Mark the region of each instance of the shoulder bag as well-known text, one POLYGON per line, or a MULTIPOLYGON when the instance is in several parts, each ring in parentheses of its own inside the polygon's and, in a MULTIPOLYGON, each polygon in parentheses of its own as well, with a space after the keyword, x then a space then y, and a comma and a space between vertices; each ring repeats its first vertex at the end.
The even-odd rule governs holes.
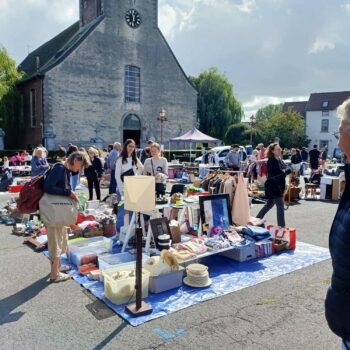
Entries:
MULTIPOLYGON (((78 202, 73 200, 69 196, 53 195, 44 193, 39 202, 40 216, 46 226, 68 226, 76 223, 77 219, 78 211, 78 202)), ((65 171, 66 183, 66 188, 68 187, 67 180, 67 176, 65 171)))

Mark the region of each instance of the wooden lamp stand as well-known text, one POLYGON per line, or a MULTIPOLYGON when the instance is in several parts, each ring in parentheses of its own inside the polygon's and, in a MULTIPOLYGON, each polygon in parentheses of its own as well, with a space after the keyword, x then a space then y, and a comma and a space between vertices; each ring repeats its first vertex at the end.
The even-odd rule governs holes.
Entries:
POLYGON ((143 235, 142 228, 138 227, 135 232, 136 236, 136 283, 135 287, 136 291, 136 303, 130 304, 125 307, 125 311, 129 313, 131 316, 136 317, 143 316, 152 313, 152 306, 142 301, 142 241, 143 235))

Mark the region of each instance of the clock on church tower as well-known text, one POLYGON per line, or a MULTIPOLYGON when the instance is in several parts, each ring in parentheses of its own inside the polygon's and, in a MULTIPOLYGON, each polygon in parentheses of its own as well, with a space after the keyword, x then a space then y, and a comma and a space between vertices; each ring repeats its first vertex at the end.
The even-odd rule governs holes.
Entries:
POLYGON ((130 9, 126 12, 125 17, 126 23, 132 28, 136 28, 140 26, 141 22, 141 17, 139 13, 136 9, 130 9))

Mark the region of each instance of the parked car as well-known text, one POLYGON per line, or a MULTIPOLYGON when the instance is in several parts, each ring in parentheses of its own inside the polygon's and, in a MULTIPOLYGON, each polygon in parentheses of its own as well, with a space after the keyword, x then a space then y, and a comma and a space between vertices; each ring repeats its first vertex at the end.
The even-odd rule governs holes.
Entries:
MULTIPOLYGON (((219 163, 220 165, 224 164, 225 160, 225 159, 231 148, 231 146, 220 146, 212 148, 217 154, 219 159, 219 163)), ((196 163, 202 163, 202 156, 198 157, 195 160, 196 163)), ((240 146, 240 148, 247 156, 247 153, 244 146, 240 146)), ((247 158, 246 156, 243 158, 247 158)))

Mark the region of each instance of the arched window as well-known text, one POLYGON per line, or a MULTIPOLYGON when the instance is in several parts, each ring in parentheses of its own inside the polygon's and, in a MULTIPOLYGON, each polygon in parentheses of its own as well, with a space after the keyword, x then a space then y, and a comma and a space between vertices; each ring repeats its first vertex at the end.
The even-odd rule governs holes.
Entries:
POLYGON ((129 114, 124 120, 123 125, 123 129, 126 130, 140 130, 141 128, 141 124, 140 120, 138 116, 134 114, 129 114))
POLYGON ((140 101, 140 68, 138 67, 127 65, 125 68, 125 79, 124 83, 125 93, 125 102, 135 102, 139 103, 140 101))

